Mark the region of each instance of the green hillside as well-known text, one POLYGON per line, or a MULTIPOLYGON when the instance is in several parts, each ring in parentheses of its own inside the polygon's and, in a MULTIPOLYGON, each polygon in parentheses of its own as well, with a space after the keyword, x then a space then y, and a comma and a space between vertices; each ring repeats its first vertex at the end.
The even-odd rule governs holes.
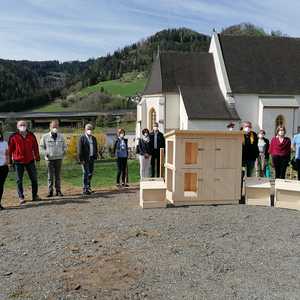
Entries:
POLYGON ((81 90, 79 93, 80 96, 85 96, 95 92, 107 91, 106 92, 112 95, 119 95, 125 97, 127 97, 135 95, 142 92, 144 88, 146 83, 146 79, 142 78, 140 79, 136 79, 132 81, 128 82, 123 81, 118 79, 119 80, 113 80, 101 82, 95 85, 89 86, 81 90))

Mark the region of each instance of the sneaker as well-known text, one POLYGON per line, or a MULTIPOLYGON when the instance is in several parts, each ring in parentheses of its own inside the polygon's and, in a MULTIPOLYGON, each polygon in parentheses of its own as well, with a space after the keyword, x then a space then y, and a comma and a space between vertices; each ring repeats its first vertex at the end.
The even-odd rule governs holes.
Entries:
POLYGON ((91 192, 88 190, 84 191, 83 190, 83 195, 91 195, 91 192))
POLYGON ((19 198, 19 201, 20 205, 26 204, 25 203, 25 199, 23 198, 19 198))
POLYGON ((64 196, 61 191, 57 191, 56 194, 56 196, 63 197, 64 196))
POLYGON ((124 183, 121 185, 124 187, 129 187, 129 185, 124 183))
POLYGON ((95 192, 90 188, 88 190, 90 194, 91 192, 91 194, 95 192))
POLYGON ((37 195, 33 197, 32 201, 41 201, 42 199, 37 195))
POLYGON ((53 197, 53 192, 52 191, 47 194, 47 198, 53 197))

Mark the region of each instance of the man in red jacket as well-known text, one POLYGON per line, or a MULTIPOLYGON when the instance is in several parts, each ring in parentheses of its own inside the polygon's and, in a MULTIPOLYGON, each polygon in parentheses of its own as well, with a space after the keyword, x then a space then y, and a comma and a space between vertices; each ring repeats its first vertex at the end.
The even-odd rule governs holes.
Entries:
POLYGON ((8 144, 9 148, 9 152, 10 162, 13 162, 16 172, 16 177, 18 193, 20 204, 22 204, 25 202, 23 186, 23 177, 25 168, 31 181, 32 189, 32 200, 36 201, 40 200, 38 194, 38 188, 37 173, 36 169, 35 162, 40 160, 38 143, 34 134, 27 129, 27 125, 26 121, 17 121, 17 131, 10 136, 8 144))

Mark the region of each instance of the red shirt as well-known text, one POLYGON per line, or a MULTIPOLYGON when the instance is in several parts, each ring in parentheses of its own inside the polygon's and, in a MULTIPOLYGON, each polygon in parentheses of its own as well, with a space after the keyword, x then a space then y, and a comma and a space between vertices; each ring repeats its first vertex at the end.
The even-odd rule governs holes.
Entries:
POLYGON ((9 147, 9 155, 12 160, 21 163, 26 164, 31 162, 32 161, 36 160, 40 160, 38 143, 34 134, 30 132, 27 132, 26 136, 24 138, 19 132, 15 132, 9 139, 8 145, 9 147))
POLYGON ((280 141, 278 137, 273 137, 271 141, 269 149, 269 153, 273 156, 290 156, 291 152, 291 141, 288 137, 284 137, 284 138, 281 144, 280 141))

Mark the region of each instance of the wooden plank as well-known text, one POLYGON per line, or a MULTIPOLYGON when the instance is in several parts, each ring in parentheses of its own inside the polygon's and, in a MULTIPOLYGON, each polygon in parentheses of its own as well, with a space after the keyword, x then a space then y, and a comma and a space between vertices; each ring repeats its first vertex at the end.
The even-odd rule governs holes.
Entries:
POLYGON ((165 162, 165 149, 161 148, 160 151, 160 177, 163 178, 165 177, 165 170, 164 166, 165 162))

